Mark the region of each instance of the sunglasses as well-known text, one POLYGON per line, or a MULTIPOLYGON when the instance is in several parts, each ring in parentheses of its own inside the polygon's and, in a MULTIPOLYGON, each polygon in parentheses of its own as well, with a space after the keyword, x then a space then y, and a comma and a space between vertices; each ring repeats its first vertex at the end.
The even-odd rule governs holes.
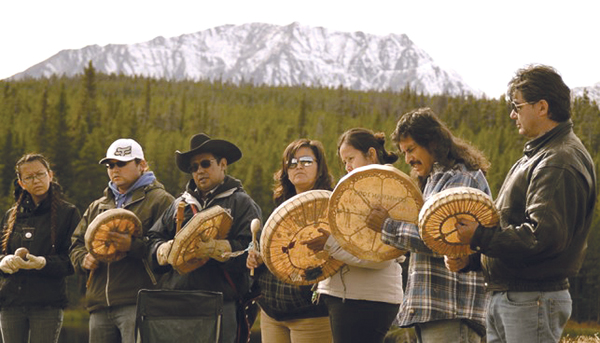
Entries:
POLYGON ((204 169, 206 169, 210 167, 212 163, 213 160, 217 161, 214 159, 207 159, 205 160, 200 161, 200 163, 195 163, 191 164, 188 170, 188 171, 190 174, 195 172, 201 167, 204 169))
POLYGON ((105 164, 108 170, 109 169, 114 169, 115 166, 122 168, 126 166, 130 161, 120 161, 116 162, 108 162, 105 164))
POLYGON ((288 169, 291 170, 297 168, 299 164, 303 166, 303 167, 307 167, 311 166, 314 162, 313 158, 309 156, 303 156, 298 159, 294 158, 291 159, 288 163, 288 169))
POLYGON ((510 110, 513 111, 518 114, 521 108, 522 107, 528 104, 533 104, 530 102, 516 103, 514 100, 510 102, 510 110))

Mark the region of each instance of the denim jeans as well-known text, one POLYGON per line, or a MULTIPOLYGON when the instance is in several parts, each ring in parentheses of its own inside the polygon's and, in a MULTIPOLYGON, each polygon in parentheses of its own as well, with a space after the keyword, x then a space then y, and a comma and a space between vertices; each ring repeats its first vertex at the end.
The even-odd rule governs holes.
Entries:
POLYGON ((126 305, 124 306, 111 307, 96 311, 90 314, 89 325, 90 336, 89 343, 135 343, 135 327, 136 305, 126 305))
POLYGON ((58 340, 63 321, 63 311, 61 308, 39 307, 13 307, 9 308, 3 308, 0 314, 0 320, 3 342, 21 342, 40 343, 57 342, 58 340))
POLYGON ((415 329, 418 343, 480 343, 481 341, 479 334, 468 325, 465 320, 459 319, 453 319, 449 320, 442 320, 416 324, 415 329))
POLYGON ((501 342, 510 343, 535 342, 559 342, 564 328, 571 314, 572 301, 568 290, 551 292, 496 292, 492 295, 487 314, 487 343, 501 342))

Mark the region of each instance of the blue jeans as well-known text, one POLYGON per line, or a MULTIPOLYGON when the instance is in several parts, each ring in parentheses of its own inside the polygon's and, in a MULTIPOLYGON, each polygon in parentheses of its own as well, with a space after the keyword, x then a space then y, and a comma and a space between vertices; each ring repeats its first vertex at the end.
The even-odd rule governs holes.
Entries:
POLYGON ((559 342, 564 328, 571 314, 572 301, 568 290, 549 292, 496 292, 492 295, 487 314, 487 343, 501 342, 510 343, 535 342, 559 342))
POLYGON ((63 311, 61 308, 39 307, 12 307, 10 308, 3 308, 0 314, 0 322, 2 334, 2 338, 4 342, 23 342, 38 343, 57 342, 58 340, 63 320, 63 311))
POLYGON ((89 321, 90 343, 135 343, 135 327, 136 305, 127 305, 123 306, 111 307, 92 312, 89 321))

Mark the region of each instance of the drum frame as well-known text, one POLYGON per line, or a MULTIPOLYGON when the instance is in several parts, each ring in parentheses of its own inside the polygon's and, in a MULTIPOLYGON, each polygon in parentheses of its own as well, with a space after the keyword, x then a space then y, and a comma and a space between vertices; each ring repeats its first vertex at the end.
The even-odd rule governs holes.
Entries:
POLYGON ((314 238, 321 235, 317 228, 329 230, 329 225, 327 221, 327 205, 331 192, 326 190, 311 190, 297 195, 284 202, 274 210, 266 222, 261 233, 260 242, 260 249, 263 260, 268 269, 277 277, 284 282, 295 285, 311 285, 334 275, 345 264, 329 256, 324 250, 316 253, 300 242, 314 238))
POLYGON ((371 212, 375 205, 380 205, 386 209, 392 219, 416 224, 418 219, 418 213, 423 203, 422 193, 414 181, 406 174, 390 165, 372 164, 355 169, 340 180, 336 186, 329 200, 329 221, 332 234, 343 249, 361 259, 377 262, 393 259, 403 255, 407 252, 381 242, 381 233, 369 229, 366 224, 367 217, 371 212))

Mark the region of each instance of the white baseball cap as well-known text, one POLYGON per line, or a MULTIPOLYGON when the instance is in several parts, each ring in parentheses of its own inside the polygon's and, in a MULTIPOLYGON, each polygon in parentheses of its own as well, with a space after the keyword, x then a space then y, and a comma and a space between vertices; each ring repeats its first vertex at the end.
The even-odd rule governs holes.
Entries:
POLYGON ((99 161, 99 164, 103 164, 110 160, 114 160, 127 162, 135 159, 139 159, 144 160, 144 154, 142 148, 139 143, 132 139, 121 138, 113 142, 108 148, 106 153, 106 157, 99 161))

